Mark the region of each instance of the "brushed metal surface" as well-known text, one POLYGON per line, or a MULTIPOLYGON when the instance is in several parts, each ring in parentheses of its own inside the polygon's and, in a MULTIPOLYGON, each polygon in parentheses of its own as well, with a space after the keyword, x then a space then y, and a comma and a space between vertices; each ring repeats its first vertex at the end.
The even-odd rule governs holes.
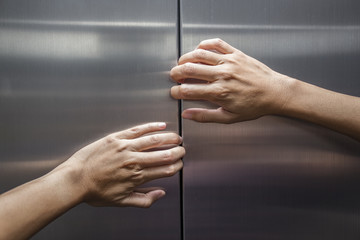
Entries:
MULTIPOLYGON (((185 240, 221 239, 360 239, 359 212, 360 195, 358 189, 360 182, 360 144, 347 137, 315 125, 292 119, 270 116, 253 121, 228 125, 195 123, 185 120, 183 125, 185 146, 187 150, 184 172, 185 216, 185 240)), ((333 0, 321 1, 229 0, 225 1, 207 0, 196 1, 182 0, 182 20, 183 32, 182 45, 183 53, 190 51, 202 40, 210 38, 219 37, 248 54, 258 59, 277 71, 329 89, 349 94, 360 96, 360 67, 360 20, 359 16, 360 4, 357 0, 337 1, 333 0)), ((183 108, 198 106, 212 107, 202 102, 194 102, 186 101, 183 108)))
MULTIPOLYGON (((168 72, 176 62, 176 22, 177 4, 175 0, 137 0, 127 1, 105 0, 24 1, 2 0, 0 6, 0 193, 44 174, 71 155, 77 149, 109 133, 142 123, 152 121, 167 121, 169 130, 177 132, 177 102, 169 97, 168 89, 173 83, 169 80, 168 72)), ((167 189, 167 196, 149 209, 120 208, 94 208, 84 205, 75 208, 58 219, 32 239, 180 239, 179 185, 177 176, 170 179, 162 180, 153 184, 163 186, 167 189)))

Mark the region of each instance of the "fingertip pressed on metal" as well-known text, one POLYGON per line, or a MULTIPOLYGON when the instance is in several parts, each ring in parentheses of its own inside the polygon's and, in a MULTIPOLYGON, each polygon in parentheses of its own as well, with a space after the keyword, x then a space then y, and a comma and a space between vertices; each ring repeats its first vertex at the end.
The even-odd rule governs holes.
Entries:
POLYGON ((159 124, 158 122, 158 127, 161 128, 166 128, 166 123, 164 122, 160 122, 159 124))

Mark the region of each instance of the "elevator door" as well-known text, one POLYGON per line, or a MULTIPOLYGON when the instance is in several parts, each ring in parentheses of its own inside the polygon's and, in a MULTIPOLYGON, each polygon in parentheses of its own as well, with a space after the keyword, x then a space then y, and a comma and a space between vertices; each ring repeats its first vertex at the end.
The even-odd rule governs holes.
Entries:
MULTIPOLYGON (((110 133, 138 124, 153 121, 164 121, 168 123, 168 130, 177 132, 177 102, 169 97, 168 89, 173 83, 169 80, 168 71, 176 62, 176 24, 177 4, 175 0, 134 0, 128 1, 106 0, 69 0, 27 1, 1 0, 0 8, 0 193, 46 173, 73 154, 76 150, 93 141, 110 133)), ((32 239, 180 239, 179 181, 176 176, 170 179, 160 180, 153 185, 166 187, 167 196, 149 209, 121 208, 94 208, 84 204, 73 209, 56 220, 32 239)))
MULTIPOLYGON (((287 118, 271 116, 252 121, 229 125, 211 124, 201 124, 185 120, 183 125, 185 146, 187 150, 184 172, 185 232, 185 240, 218 239, 287 239, 335 239, 360 239, 359 211, 360 195, 358 188, 360 181, 360 144, 347 137, 315 125, 287 118)), ((246 53, 258 59, 277 71, 319 86, 344 93, 360 96, 360 20, 359 16, 360 2, 355 0, 323 0, 319 1, 305 0, 294 1, 282 0, 204 0, 198 1, 182 0, 182 24, 183 28, 182 53, 193 50, 201 40, 219 37, 246 53)), ((195 102, 185 101, 184 107, 214 107, 202 102, 195 102)))

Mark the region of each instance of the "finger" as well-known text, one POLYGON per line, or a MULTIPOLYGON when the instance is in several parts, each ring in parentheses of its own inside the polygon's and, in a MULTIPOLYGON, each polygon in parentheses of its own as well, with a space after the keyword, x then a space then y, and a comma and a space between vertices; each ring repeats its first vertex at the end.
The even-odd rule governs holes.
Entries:
POLYGON ((232 123, 236 122, 237 115, 233 113, 227 111, 220 107, 221 108, 215 109, 210 109, 194 108, 188 109, 183 111, 182 116, 184 119, 188 119, 204 123, 208 122, 225 123, 232 123))
POLYGON ((150 149, 146 151, 141 151, 144 152, 150 152, 157 151, 166 150, 177 147, 180 144, 167 144, 165 145, 164 145, 150 149))
POLYGON ((179 145, 182 141, 182 138, 178 135, 174 133, 164 133, 162 134, 156 134, 148 136, 146 136, 131 140, 131 142, 130 143, 134 151, 139 151, 139 152, 150 149, 158 147, 169 144, 175 144, 179 145))
POLYGON ((163 190, 165 193, 165 189, 161 187, 141 187, 143 188, 138 188, 134 189, 134 192, 141 193, 147 193, 151 191, 159 190, 163 190))
POLYGON ((178 82, 182 82, 184 79, 191 78, 203 80, 210 82, 216 81, 217 71, 217 69, 212 66, 187 62, 187 63, 180 65, 177 66, 171 69, 170 74, 171 78, 174 80, 178 82))
POLYGON ((135 158, 137 162, 137 164, 141 166, 142 168, 146 168, 165 165, 169 165, 174 163, 180 159, 185 155, 185 150, 182 146, 178 146, 171 149, 158 151, 150 152, 143 152, 135 153, 135 158))
POLYGON ((141 190, 132 192, 129 196, 122 200, 122 205, 125 206, 130 206, 143 208, 147 208, 151 206, 156 201, 164 196, 165 196, 165 191, 161 189, 152 189, 146 190, 148 189, 143 189, 141 190))
POLYGON ((210 84, 182 84, 177 86, 173 86, 171 89, 171 96, 176 99, 198 100, 205 100, 214 101, 220 93, 219 94, 220 89, 216 88, 210 84))
POLYGON ((197 49, 193 51, 188 53, 187 53, 180 57, 178 65, 179 64, 180 65, 184 64, 188 62, 195 63, 201 63, 211 65, 217 65, 222 60, 222 56, 220 54, 205 50, 201 49, 197 49))
POLYGON ((214 50, 218 51, 220 53, 226 54, 230 54, 236 51, 237 49, 233 47, 229 44, 222 40, 218 38, 214 38, 216 39, 210 39, 202 41, 197 47, 197 49, 214 50))
POLYGON ((180 160, 179 160, 172 164, 148 168, 143 169, 143 176, 144 182, 147 182, 155 179, 167 177, 170 177, 176 174, 183 166, 183 162, 180 160))
POLYGON ((166 123, 162 122, 152 122, 154 123, 149 123, 141 125, 136 126, 125 130, 120 132, 114 133, 113 135, 121 139, 133 139, 141 136, 145 134, 157 131, 164 130, 166 127, 166 123))

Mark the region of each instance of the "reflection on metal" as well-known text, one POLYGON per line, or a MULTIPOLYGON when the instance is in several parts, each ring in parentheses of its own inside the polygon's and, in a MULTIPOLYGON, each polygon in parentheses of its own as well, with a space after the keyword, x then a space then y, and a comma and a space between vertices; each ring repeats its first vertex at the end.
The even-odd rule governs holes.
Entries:
POLYGON ((30 26, 28 25, 46 26, 59 27, 63 26, 68 27, 100 27, 105 28, 109 27, 114 28, 143 28, 146 30, 150 28, 158 29, 165 28, 172 28, 176 27, 176 24, 171 22, 154 22, 148 21, 150 22, 123 21, 119 22, 115 21, 114 22, 104 21, 98 21, 100 22, 92 21, 56 21, 24 20, 17 20, 5 19, 0 21, 3 22, 1 23, 12 26, 21 25, 30 26))
POLYGON ((101 57, 99 50, 99 36, 94 33, 75 32, 67 31, 68 32, 61 31, 51 33, 41 30, 30 30, 24 29, 19 31, 18 29, 2 29, 0 37, 0 56, 14 58, 24 57, 33 58, 47 58, 64 59, 62 60, 71 59, 82 60, 98 58, 101 57), (72 44, 79 41, 82 43, 82 47, 72 44))
POLYGON ((21 54, 30 57, 38 57, 47 56, 50 58, 57 58, 66 59, 70 57, 81 60, 88 60, 92 58, 103 57, 99 51, 99 47, 104 47, 99 43, 101 36, 92 30, 94 27, 103 29, 108 28, 116 28, 120 30, 125 28, 134 30, 139 29, 147 31, 164 29, 166 31, 172 30, 176 27, 175 23, 167 22, 130 22, 126 21, 118 22, 72 21, 52 21, 30 20, 17 20, 1 19, 0 21, 4 27, 1 29, 0 42, 0 56, 4 55, 8 57, 17 57, 21 54), (78 41, 82 43, 82 49, 72 43, 78 41), (76 29, 75 31, 64 31, 62 27, 76 29), (52 34, 43 29, 52 27, 52 34), (79 31, 79 28, 83 28, 83 31, 79 31), (24 43, 23 39, 28 39, 24 43))
POLYGON ((360 26, 354 25, 356 26, 350 26, 346 25, 342 26, 322 25, 285 25, 287 24, 279 25, 252 25, 230 24, 203 24, 199 23, 199 24, 190 23, 188 24, 183 24, 182 26, 187 29, 194 29, 202 31, 206 31, 214 29, 214 30, 221 31, 221 30, 225 31, 229 30, 233 31, 246 30, 271 30, 275 31, 282 30, 290 30, 307 31, 311 30, 313 31, 326 30, 330 31, 337 30, 360 31, 360 26))
POLYGON ((58 159, 52 160, 44 159, 46 160, 41 160, 35 161, 37 160, 31 161, 1 161, 0 165, 2 169, 6 169, 6 173, 8 176, 15 175, 19 175, 19 173, 24 170, 22 169, 27 169, 30 171, 42 171, 54 168, 55 167, 61 163, 62 161, 58 159))
POLYGON ((104 93, 105 92, 82 91, 83 92, 69 90, 67 93, 63 93, 56 91, 57 90, 44 92, 40 90, 36 91, 37 90, 29 91, 12 91, 10 86, 6 85, 6 81, 5 80, 3 86, 0 85, 0 97, 32 98, 46 97, 49 98, 59 98, 70 97, 74 99, 93 98, 104 98, 108 99, 115 98, 121 99, 125 101, 130 97, 135 95, 139 97, 134 101, 142 101, 142 100, 154 97, 169 97, 168 88, 157 89, 141 90, 135 90, 131 92, 126 92, 122 93, 116 90, 114 90, 104 93))

